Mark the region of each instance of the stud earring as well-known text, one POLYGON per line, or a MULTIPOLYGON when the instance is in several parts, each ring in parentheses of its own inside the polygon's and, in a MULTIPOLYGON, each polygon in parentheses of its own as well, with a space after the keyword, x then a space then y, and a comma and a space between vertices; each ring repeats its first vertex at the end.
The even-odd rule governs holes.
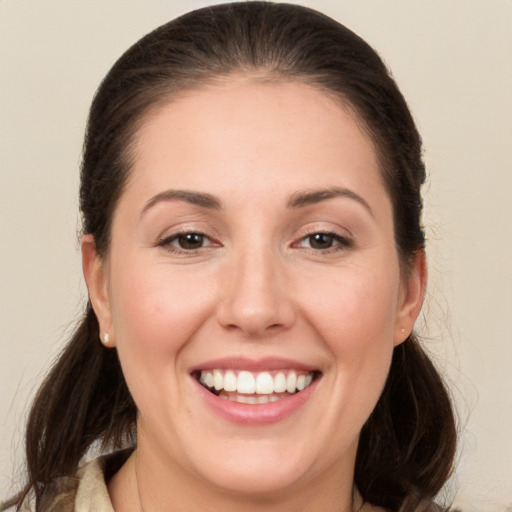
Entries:
POLYGON ((108 344, 110 340, 110 338, 109 333, 105 333, 103 336, 103 338, 104 344, 108 344))
MULTIPOLYGON (((405 333, 405 329, 403 328, 401 328, 401 331, 403 335, 405 333)), ((109 334, 105 335, 108 336, 108 335, 109 334)))

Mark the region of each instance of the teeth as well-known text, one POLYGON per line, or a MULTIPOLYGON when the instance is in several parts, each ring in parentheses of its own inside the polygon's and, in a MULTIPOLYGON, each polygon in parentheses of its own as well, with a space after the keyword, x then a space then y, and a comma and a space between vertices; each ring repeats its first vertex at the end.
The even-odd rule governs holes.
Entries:
POLYGON ((231 371, 227 371, 224 376, 224 385, 223 389, 230 392, 238 390, 237 389, 237 378, 234 372, 231 371))
POLYGON ((247 371, 242 371, 238 374, 237 387, 237 392, 243 394, 255 394, 255 389, 256 383, 253 374, 247 371))
POLYGON ((216 391, 235 392, 239 395, 236 401, 244 403, 265 403, 279 399, 273 393, 282 393, 286 392, 293 394, 298 391, 301 391, 310 385, 313 380, 313 373, 306 374, 297 372, 292 370, 285 372, 281 371, 273 375, 268 371, 254 373, 247 371, 241 371, 237 374, 232 370, 226 370, 215 369, 210 371, 202 371, 199 377, 199 381, 207 387, 216 391), (240 398, 240 395, 261 395, 257 397, 248 396, 240 398), (245 398, 251 399, 245 402, 245 398))
POLYGON ((277 393, 286 391, 287 387, 287 383, 286 376, 281 372, 280 372, 275 376, 274 381, 274 392, 278 392, 277 393))
POLYGON ((218 370, 214 370, 213 374, 213 378, 214 386, 217 391, 221 390, 223 387, 223 378, 222 373, 218 370))
POLYGON ((296 373, 291 371, 288 375, 287 380, 287 391, 290 393, 294 393, 296 389, 297 377, 296 373))
POLYGON ((277 394, 265 395, 250 395, 234 393, 229 395, 221 394, 220 393, 219 398, 240 403, 249 404, 263 404, 277 401, 284 397, 283 395, 290 396, 286 393, 278 395, 277 394))
POLYGON ((266 395, 270 394, 274 392, 274 380, 271 375, 267 372, 262 372, 257 375, 256 382, 256 394, 266 395))

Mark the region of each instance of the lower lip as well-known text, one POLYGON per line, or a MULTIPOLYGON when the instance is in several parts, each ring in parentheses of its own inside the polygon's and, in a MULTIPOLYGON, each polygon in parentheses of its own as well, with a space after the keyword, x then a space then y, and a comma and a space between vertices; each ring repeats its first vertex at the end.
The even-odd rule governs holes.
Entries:
POLYGON ((216 414, 233 423, 248 425, 260 425, 276 423, 282 421, 292 415, 308 401, 315 389, 318 381, 314 380, 307 388, 295 394, 277 401, 260 404, 245 404, 220 398, 206 389, 195 379, 194 379, 204 400, 209 408, 216 414))

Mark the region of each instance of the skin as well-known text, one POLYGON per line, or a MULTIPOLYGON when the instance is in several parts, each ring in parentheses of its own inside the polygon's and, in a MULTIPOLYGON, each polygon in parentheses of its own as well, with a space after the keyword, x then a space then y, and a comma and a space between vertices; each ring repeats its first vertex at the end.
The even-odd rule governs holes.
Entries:
POLYGON ((331 511, 352 510, 353 473, 359 433, 377 401, 387 377, 393 348, 407 338, 421 309, 426 279, 425 258, 421 251, 406 276, 402 273, 394 241, 392 207, 382 181, 374 146, 351 111, 315 89, 295 83, 262 83, 247 77, 233 77, 228 81, 188 92, 152 112, 141 126, 134 148, 135 156, 131 177, 114 213, 111 246, 105 259, 98 258, 91 235, 82 241, 84 273, 102 333, 110 333, 110 345, 118 350, 125 377, 138 408, 138 449, 108 485, 115 510, 160 510, 331 511), (281 356, 315 367, 322 373, 309 400, 285 420, 262 426, 234 424, 207 408, 189 369, 212 359, 241 356, 252 359, 281 356), (179 199, 157 200, 158 195, 172 189, 212 194, 223 205, 218 210, 179 199), (290 199, 307 191, 335 188, 351 193, 290 208, 290 199), (168 241, 179 230, 206 234, 204 245, 195 251, 180 248, 178 240, 168 241), (314 233, 336 233, 331 247, 312 245, 314 233))

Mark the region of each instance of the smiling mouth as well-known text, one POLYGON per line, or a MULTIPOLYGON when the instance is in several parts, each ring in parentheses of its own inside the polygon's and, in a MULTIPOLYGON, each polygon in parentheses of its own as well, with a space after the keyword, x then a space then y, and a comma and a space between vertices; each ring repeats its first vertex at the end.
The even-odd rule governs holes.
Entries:
POLYGON ((313 381, 319 377, 319 371, 307 372, 291 370, 254 372, 217 369, 194 372, 194 376, 204 388, 221 398, 239 403, 252 404, 262 404, 277 401, 299 393, 311 385, 313 381))

